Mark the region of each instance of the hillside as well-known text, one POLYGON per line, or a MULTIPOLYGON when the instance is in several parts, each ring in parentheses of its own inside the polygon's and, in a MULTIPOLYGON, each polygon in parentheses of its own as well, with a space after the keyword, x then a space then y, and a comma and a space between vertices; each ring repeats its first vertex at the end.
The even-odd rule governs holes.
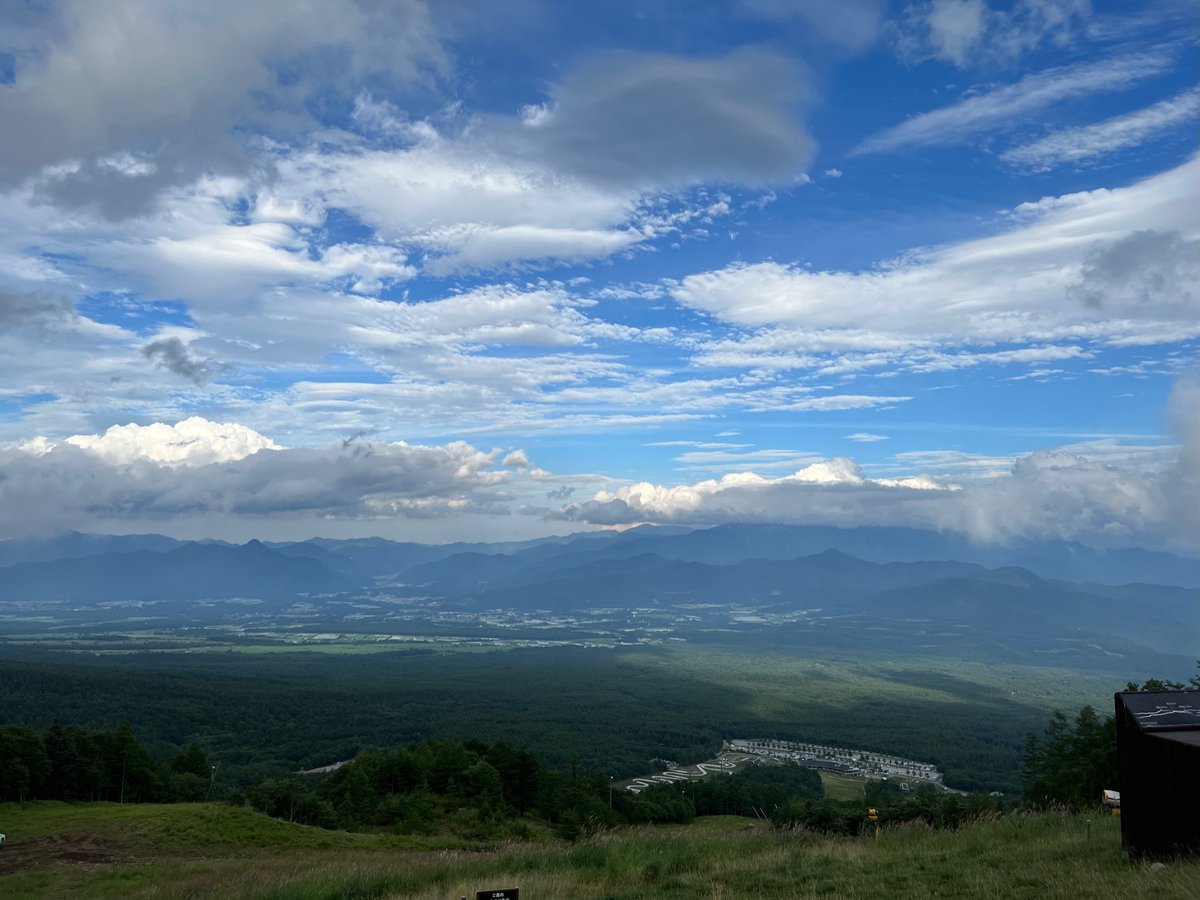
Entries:
POLYGON ((240 546, 193 542, 164 551, 142 549, 129 552, 107 552, 72 558, 20 563, 0 569, 0 582, 7 597, 28 601, 187 601, 211 598, 248 597, 286 600, 302 594, 344 591, 357 584, 312 558, 284 556, 255 540, 240 546))
POLYGON ((167 806, 70 805, 65 804, 0 805, 9 843, 0 854, 0 895, 7 897, 151 897, 155 896, 425 898, 472 896, 477 889, 519 886, 526 897, 694 898, 713 897, 787 898, 825 896, 881 898, 940 896, 1063 898, 1192 897, 1200 875, 1198 861, 1173 862, 1163 871, 1120 858, 1118 821, 1106 817, 1015 814, 948 832, 931 832, 918 826, 884 831, 880 839, 830 838, 803 832, 777 832, 736 816, 699 819, 690 825, 618 830, 584 838, 573 844, 549 840, 515 844, 449 846, 437 839, 324 831, 280 822, 241 808, 211 804, 167 806))

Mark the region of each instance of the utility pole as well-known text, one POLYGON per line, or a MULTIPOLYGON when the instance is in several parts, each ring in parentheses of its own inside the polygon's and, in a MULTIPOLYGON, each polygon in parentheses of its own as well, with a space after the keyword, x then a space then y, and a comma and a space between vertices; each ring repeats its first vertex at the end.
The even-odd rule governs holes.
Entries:
POLYGON ((211 766, 210 785, 207 793, 206 794, 206 803, 210 798, 214 787, 216 774, 219 767, 219 762, 211 766))

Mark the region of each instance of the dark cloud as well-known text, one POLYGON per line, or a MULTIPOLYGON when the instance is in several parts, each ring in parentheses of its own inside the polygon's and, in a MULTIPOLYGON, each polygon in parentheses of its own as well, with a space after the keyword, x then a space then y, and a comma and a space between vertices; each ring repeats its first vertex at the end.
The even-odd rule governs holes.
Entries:
POLYGON ((1200 240, 1186 238, 1174 231, 1139 230, 1119 239, 1098 245, 1086 257, 1081 268, 1080 280, 1068 290, 1083 304, 1096 309, 1107 307, 1136 314, 1194 314, 1197 301, 1197 286, 1200 281, 1200 240))
POLYGON ((441 446, 356 443, 316 449, 263 450, 235 461, 195 465, 166 465, 144 457, 119 463, 86 449, 63 443, 40 455, 18 449, 0 449, 0 533, 22 534, 36 527, 83 527, 107 520, 156 519, 172 520, 216 515, 235 518, 416 519, 445 516, 463 512, 508 513, 508 507, 499 505, 504 474, 494 469, 494 457, 460 441, 441 446))
POLYGON ((68 321, 73 315, 73 305, 68 298, 58 295, 25 291, 16 291, 0 288, 0 329, 13 330, 24 327, 46 328, 56 322, 68 321))
POLYGON ((184 0, 131 3, 126 0, 51 0, 28 7, 13 30, 0 29, 0 50, 13 58, 13 82, 0 89, 0 189, 32 180, 42 199, 68 206, 90 205, 111 216, 129 215, 146 207, 165 187, 187 183, 204 173, 236 171, 247 165, 246 149, 259 135, 286 136, 304 133, 312 127, 311 109, 338 96, 348 103, 365 77, 383 75, 400 90, 440 65, 443 53, 427 6, 420 0, 209 0, 201 5, 184 0))
POLYGON ((815 153, 815 143, 796 115, 807 94, 797 64, 775 54, 759 50, 742 50, 721 58, 693 59, 658 54, 615 53, 596 58, 579 67, 551 91, 551 101, 542 109, 530 111, 522 125, 497 125, 497 131, 507 150, 607 187, 657 189, 706 181, 763 184, 801 176, 815 153))
POLYGON ((143 346, 140 351, 143 356, 152 361, 158 366, 179 375, 200 385, 207 383, 214 373, 216 368, 211 360, 202 360, 191 356, 186 345, 177 337, 156 340, 143 346))

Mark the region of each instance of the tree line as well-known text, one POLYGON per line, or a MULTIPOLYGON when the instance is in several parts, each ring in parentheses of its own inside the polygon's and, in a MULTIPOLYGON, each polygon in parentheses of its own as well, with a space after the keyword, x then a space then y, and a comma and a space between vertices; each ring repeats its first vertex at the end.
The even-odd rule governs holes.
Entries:
MULTIPOLYGON (((0 802, 36 800, 135 802, 197 801, 216 795, 292 822, 338 829, 382 829, 403 833, 450 833, 467 838, 522 837, 539 821, 567 839, 593 828, 652 822, 686 822, 696 815, 736 815, 766 818, 778 827, 802 827, 830 833, 857 834, 866 826, 865 807, 877 807, 881 824, 919 820, 932 827, 954 827, 985 812, 1001 812, 1013 801, 977 793, 965 797, 928 788, 906 793, 894 782, 868 782, 865 801, 834 801, 825 797, 818 774, 795 765, 764 765, 702 780, 659 785, 636 794, 617 789, 609 775, 584 769, 577 759, 560 769, 505 741, 431 739, 391 748, 364 750, 328 776, 263 777, 248 787, 223 794, 204 750, 196 743, 160 762, 136 737, 128 722, 107 731, 55 724, 42 733, 21 725, 0 725, 0 802)), ((1026 735, 1024 758, 1024 806, 1082 809, 1098 805, 1101 790, 1118 784, 1114 721, 1087 705, 1072 717, 1056 711, 1043 733, 1026 735)), ((1128 683, 1126 690, 1200 689, 1200 674, 1183 683, 1151 679, 1143 684, 1128 683)))
MULTIPOLYGON (((1025 802, 1038 807, 1060 806, 1076 810, 1098 805, 1103 789, 1116 789, 1118 784, 1118 764, 1114 715, 1102 716, 1090 705, 1081 708, 1072 719, 1060 711, 1055 711, 1042 735, 1029 733, 1025 739, 1023 773, 1025 802)), ((1200 673, 1183 682, 1151 678, 1141 684, 1129 681, 1124 690, 1154 692, 1188 690, 1200 690, 1200 673)))
POLYGON ((52 725, 43 735, 25 726, 10 725, 0 726, 0 802, 36 800, 139 802, 166 802, 204 799, 211 787, 212 773, 205 754, 196 743, 164 762, 157 761, 137 740, 130 724, 124 723, 111 730, 90 730, 77 726, 52 725))

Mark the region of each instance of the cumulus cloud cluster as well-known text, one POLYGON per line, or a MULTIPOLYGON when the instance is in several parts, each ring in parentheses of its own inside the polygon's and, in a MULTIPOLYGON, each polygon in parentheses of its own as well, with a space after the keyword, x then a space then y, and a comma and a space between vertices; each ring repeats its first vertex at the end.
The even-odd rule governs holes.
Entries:
MULTIPOLYGON (((1070 46, 1097 23, 1079 0, 921 0, 891 23, 883 0, 736 0, 729 40, 707 24, 651 49, 599 52, 567 46, 498 86, 473 80, 497 70, 453 55, 514 10, 477 14, 425 0, 51 0, 6 8, 0 48, 0 433, 0 506, 16 529, 28 508, 67 524, 206 516, 343 520, 507 511, 515 484, 536 502, 582 498, 596 484, 551 477, 520 451, 485 452, 451 437, 681 425, 712 417, 827 419, 868 457, 899 423, 893 413, 926 403, 921 375, 988 367, 1027 385, 1056 377, 1159 376, 1183 368, 1196 325, 1198 160, 1124 186, 1042 198, 977 223, 976 237, 933 247, 888 246, 856 269, 769 255, 746 237, 779 221, 802 222, 808 196, 855 191, 883 153, 986 142, 1020 122, 1020 145, 987 147, 1008 178, 1111 157, 1195 118, 1195 90, 1099 122, 1056 130, 1044 118, 1069 103, 1173 76, 1174 49, 1131 42, 1018 78, 1006 69, 1022 55, 1070 46), (817 142, 808 123, 828 79, 819 62, 866 51, 888 35, 904 61, 987 69, 995 79, 871 135, 814 181, 817 142), (1155 348, 1156 359, 1103 359, 1130 347, 1155 348), (814 49, 812 70, 797 59, 796 47, 814 49)), ((951 451, 906 451, 887 472, 797 449, 696 443, 677 460, 687 473, 736 473, 690 486, 621 488, 560 513, 586 522, 798 515, 810 502, 850 521, 909 510, 933 525, 1002 535, 1005 528, 970 522, 968 497, 997 510, 1014 485, 1039 485, 1067 502, 1134 465, 1080 450, 1083 459, 974 460, 1006 488, 950 490, 951 451)), ((1117 511, 1080 499, 1071 515, 1078 528, 1115 535, 1117 511)), ((1112 488, 1106 503, 1128 496, 1129 533, 1157 528, 1133 482, 1112 488)), ((1161 494, 1172 522, 1183 516, 1177 492, 1161 494)))
POLYGON ((238 135, 295 133, 314 125, 306 105, 317 96, 349 91, 363 78, 375 73, 410 82, 443 65, 446 56, 426 5, 418 0, 319 0, 271 0, 250 4, 220 0, 199 4, 178 0, 53 0, 47 3, 7 6, 0 49, 13 57, 13 83, 0 90, 0 122, 21 140, 0 140, 0 186, 10 187, 34 177, 43 196, 65 205, 95 205, 111 215, 127 215, 147 207, 165 186, 189 183, 206 170, 238 171, 249 167, 248 146, 238 135))
POLYGON ((1104 546, 1148 545, 1169 547, 1192 554, 1200 537, 1195 510, 1200 501, 1194 478, 1175 467, 1160 471, 1114 466, 1064 453, 1044 451, 1020 458, 1006 475, 983 481, 955 481, 923 475, 897 479, 867 478, 851 459, 835 459, 802 468, 792 475, 772 478, 746 472, 684 485, 667 486, 644 483, 598 493, 590 500, 565 506, 559 515, 569 520, 607 526, 640 523, 665 523, 701 526, 739 522, 834 525, 840 527, 867 525, 900 526, 957 532, 981 543, 1008 543, 1021 540, 1066 539, 1104 546), (1171 495, 1181 493, 1186 498, 1174 503, 1171 495))
POLYGON ((550 508, 521 505, 521 493, 568 502, 581 479, 556 476, 535 466, 523 449, 482 451, 460 440, 437 446, 373 443, 360 437, 321 448, 286 448, 248 427, 194 417, 175 424, 113 426, 102 434, 75 435, 60 443, 39 439, 0 450, 0 533, 22 534, 41 527, 112 527, 124 521, 306 521, 317 532, 322 522, 434 518, 469 514, 506 515, 514 510, 594 527, 650 523, 704 526, 733 522, 905 526, 958 532, 984 544, 1051 538, 1074 539, 1097 545, 1149 545, 1193 552, 1200 535, 1200 391, 1194 378, 1178 382, 1169 407, 1181 442, 1174 448, 1122 448, 1097 444, 1043 451, 1009 460, 1007 472, 995 471, 1004 460, 971 459, 959 454, 911 454, 908 463, 942 475, 868 476, 854 459, 746 449, 738 443, 691 450, 683 458, 697 468, 718 465, 738 470, 717 478, 673 485, 643 482, 599 490, 590 499, 550 508), (790 461, 803 463, 791 474, 769 477, 752 470, 790 461))
MULTIPOLYGON (((304 518, 314 523, 331 519, 428 518, 460 512, 506 512, 500 504, 507 475, 497 461, 498 452, 483 452, 462 441, 435 446, 353 441, 320 448, 284 448, 251 429, 235 423, 217 423, 194 417, 172 426, 164 424, 114 426, 101 435, 75 435, 58 444, 43 439, 0 451, 0 531, 17 536, 38 528, 110 525, 126 520, 166 520, 208 517, 267 519, 304 518)), ((506 465, 519 466, 522 456, 510 454, 506 465)))
MULTIPOLYGON (((214 423, 200 417, 192 417, 172 425, 157 423, 144 426, 133 424, 112 426, 102 435, 76 435, 66 438, 65 443, 82 449, 110 464, 120 466, 146 461, 171 467, 178 466, 194 467, 241 460, 262 450, 280 450, 279 445, 250 428, 236 423, 214 423)), ((38 456, 53 451, 53 447, 43 445, 38 456)))

